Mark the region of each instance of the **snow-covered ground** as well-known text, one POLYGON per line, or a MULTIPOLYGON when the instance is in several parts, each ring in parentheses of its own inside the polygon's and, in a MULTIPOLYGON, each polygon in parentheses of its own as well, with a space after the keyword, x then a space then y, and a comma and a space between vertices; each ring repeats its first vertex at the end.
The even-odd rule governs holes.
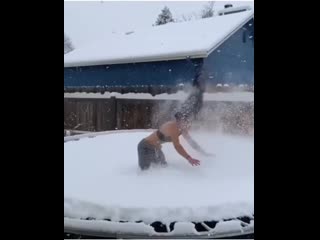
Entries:
POLYGON ((217 154, 215 158, 202 156, 193 150, 181 139, 182 144, 190 155, 201 160, 201 166, 193 167, 176 152, 170 143, 164 145, 163 149, 168 162, 168 168, 153 168, 148 171, 143 172, 139 170, 136 147, 139 141, 150 133, 150 131, 121 131, 105 135, 100 135, 93 138, 85 138, 75 141, 64 142, 64 217, 77 219, 90 217, 98 219, 110 219, 114 221, 142 221, 147 224, 156 221, 167 223, 175 221, 182 222, 194 222, 218 220, 243 216, 249 216, 254 213, 253 138, 249 137, 239 137, 198 132, 193 134, 194 138, 208 151, 217 154))
MULTIPOLYGON (((174 100, 184 100, 188 96, 187 92, 180 91, 173 94, 169 94, 165 93, 154 96, 150 94, 146 93, 129 93, 125 94, 117 93, 113 93, 107 92, 103 94, 99 93, 64 93, 64 98, 111 98, 109 97, 114 96, 117 98, 140 99, 151 99, 174 100)), ((233 101, 250 102, 254 102, 254 92, 221 92, 219 93, 204 93, 204 101, 233 101)))

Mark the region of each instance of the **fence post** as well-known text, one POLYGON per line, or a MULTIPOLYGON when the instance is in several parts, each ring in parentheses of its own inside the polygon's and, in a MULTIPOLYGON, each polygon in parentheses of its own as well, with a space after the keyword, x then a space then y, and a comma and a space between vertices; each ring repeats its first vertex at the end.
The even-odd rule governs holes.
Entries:
POLYGON ((115 96, 111 96, 110 98, 111 102, 111 116, 113 116, 111 123, 112 125, 113 130, 116 130, 117 128, 117 114, 118 116, 117 111, 117 100, 115 96))

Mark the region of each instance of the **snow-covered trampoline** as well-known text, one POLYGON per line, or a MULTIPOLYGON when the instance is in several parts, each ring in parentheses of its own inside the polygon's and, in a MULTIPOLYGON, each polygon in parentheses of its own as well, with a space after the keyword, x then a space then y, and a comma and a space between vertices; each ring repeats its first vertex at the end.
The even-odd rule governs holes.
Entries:
POLYGON ((191 149, 181 137, 181 142, 190 154, 201 161, 201 166, 193 167, 176 152, 170 143, 163 145, 163 150, 166 156, 168 164, 166 168, 153 168, 144 172, 138 169, 137 148, 138 142, 151 132, 146 130, 134 131, 121 131, 93 134, 94 138, 84 135, 65 138, 64 163, 64 222, 65 232, 104 237, 111 236, 124 237, 128 236, 145 237, 196 237, 206 238, 234 236, 253 233, 254 223, 254 166, 253 155, 254 145, 252 137, 243 137, 204 133, 195 133, 191 135, 208 151, 216 154, 215 158, 202 156, 191 149), (80 141, 68 141, 78 138, 80 141))

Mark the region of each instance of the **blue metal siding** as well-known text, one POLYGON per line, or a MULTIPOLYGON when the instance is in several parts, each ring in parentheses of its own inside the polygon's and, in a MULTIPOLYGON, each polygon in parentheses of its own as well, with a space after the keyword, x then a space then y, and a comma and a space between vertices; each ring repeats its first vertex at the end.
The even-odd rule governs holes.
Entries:
MULTIPOLYGON (((129 87, 150 85, 157 86, 175 86, 181 83, 191 83, 195 75, 195 70, 190 61, 184 60, 177 60, 173 61, 150 62, 142 63, 136 63, 108 65, 64 68, 64 87, 75 87, 116 86, 129 87)), ((208 84, 226 83, 245 84, 253 84, 254 60, 254 36, 254 25, 252 19, 241 29, 234 34, 217 49, 208 56, 204 61, 204 67, 209 75, 208 84)), ((204 59, 192 59, 192 63, 196 65, 204 59)))
POLYGON ((252 19, 241 29, 234 34, 218 48, 207 57, 204 62, 204 66, 208 73, 209 79, 207 83, 211 83, 215 84, 219 83, 228 84, 232 83, 235 84, 247 84, 252 85, 254 82, 254 23, 252 19))

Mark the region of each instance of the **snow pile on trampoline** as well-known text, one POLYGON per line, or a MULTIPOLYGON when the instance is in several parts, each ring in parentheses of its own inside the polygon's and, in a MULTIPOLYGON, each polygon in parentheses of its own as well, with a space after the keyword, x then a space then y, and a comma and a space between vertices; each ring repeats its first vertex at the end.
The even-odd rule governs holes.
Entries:
POLYGON ((84 138, 77 141, 69 141, 64 144, 64 216, 70 218, 85 218, 90 217, 98 219, 110 219, 114 221, 142 221, 146 223, 157 221, 168 223, 175 221, 188 222, 219 220, 252 215, 254 211, 254 201, 253 138, 221 135, 205 133, 195 133, 191 135, 208 151, 216 154, 215 158, 198 155, 181 137, 181 142, 190 155, 201 160, 201 166, 193 167, 177 153, 171 143, 163 145, 163 150, 166 156, 168 164, 168 168, 153 168, 148 171, 142 172, 138 169, 136 148, 139 140, 151 133, 147 131, 135 132, 120 132, 106 135, 100 135, 93 138, 84 138))

